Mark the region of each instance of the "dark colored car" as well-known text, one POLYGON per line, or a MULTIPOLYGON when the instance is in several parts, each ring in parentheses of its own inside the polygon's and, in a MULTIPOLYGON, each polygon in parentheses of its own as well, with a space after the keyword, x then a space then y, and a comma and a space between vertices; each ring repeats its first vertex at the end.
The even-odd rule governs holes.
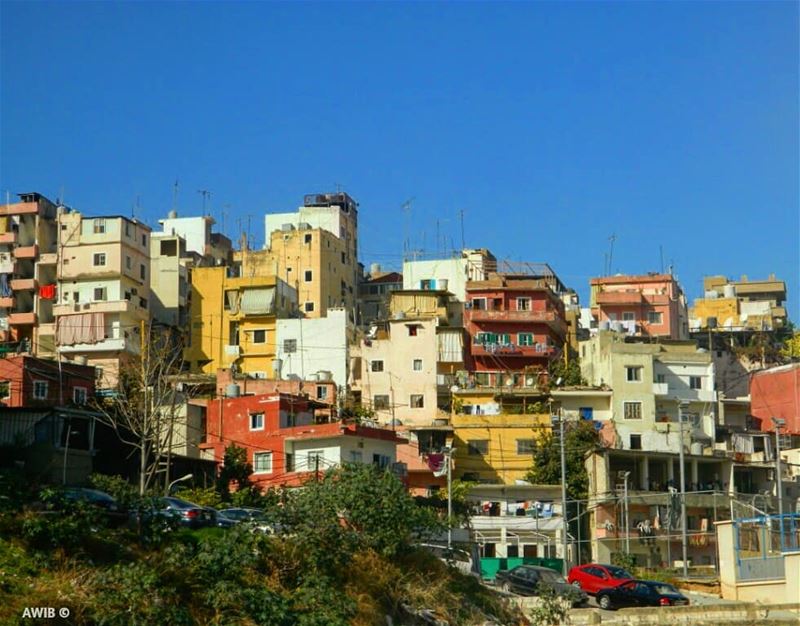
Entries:
POLYGON ((220 511, 212 507, 206 507, 205 509, 211 516, 211 525, 221 528, 230 528, 237 525, 239 521, 231 518, 226 515, 226 511, 220 511))
POLYGON ((671 584, 654 581, 636 580, 629 580, 615 587, 601 590, 597 594, 596 599, 599 606, 607 610, 625 607, 651 607, 688 605, 690 600, 683 595, 671 584))
POLYGON ((588 600, 587 594, 566 582, 562 576, 549 568, 527 565, 521 565, 509 570, 498 572, 495 579, 496 584, 505 592, 512 592, 522 595, 539 595, 539 584, 551 587, 556 594, 569 600, 574 607, 585 604, 588 600))
POLYGON ((170 516, 175 518, 180 525, 192 528, 198 528, 213 525, 213 519, 212 515, 205 507, 174 497, 162 497, 158 499, 159 514, 166 517, 170 516))
POLYGON ((265 517, 264 512, 258 509, 242 507, 235 507, 221 510, 220 513, 221 513, 228 518, 239 522, 244 521, 262 521, 265 517))
POLYGON ((590 595, 594 595, 602 589, 615 587, 624 582, 634 578, 627 570, 617 566, 602 564, 588 564, 578 566, 571 568, 568 574, 567 581, 571 584, 581 589, 590 595))
POLYGON ((112 496, 99 490, 87 488, 60 488, 53 493, 57 496, 46 503, 38 503, 34 508, 51 513, 63 509, 65 504, 73 504, 82 503, 100 510, 107 523, 114 526, 124 523, 127 518, 127 514, 112 496))

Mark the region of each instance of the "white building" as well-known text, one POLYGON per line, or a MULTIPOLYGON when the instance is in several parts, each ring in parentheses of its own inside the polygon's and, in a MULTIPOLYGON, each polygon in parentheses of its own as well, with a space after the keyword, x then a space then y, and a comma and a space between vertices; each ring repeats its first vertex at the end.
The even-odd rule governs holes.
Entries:
POLYGON ((182 237, 185 241, 186 252, 195 253, 207 259, 202 265, 218 265, 225 264, 229 259, 231 252, 231 241, 223 235, 211 232, 215 221, 211 216, 178 217, 177 212, 170 210, 169 217, 159 220, 162 227, 162 233, 153 234, 174 235, 182 237))
POLYGON ((425 289, 450 291, 460 303, 466 301, 466 282, 471 281, 478 281, 486 279, 488 272, 496 269, 496 259, 487 249, 464 249, 459 257, 444 259, 405 261, 403 265, 403 289, 408 290, 425 289))
POLYGON ((348 339, 353 330, 347 319, 347 314, 344 308, 328 309, 326 318, 280 319, 276 320, 276 357, 281 360, 281 378, 297 377, 302 380, 311 380, 313 376, 320 374, 324 377, 329 376, 341 389, 346 386, 348 378, 348 339))
POLYGON ((274 231, 307 230, 320 228, 327 231, 344 240, 350 241, 352 249, 353 258, 356 258, 357 244, 357 202, 344 192, 324 194, 312 194, 304 196, 304 205, 294 212, 270 213, 265 216, 265 249, 270 247, 270 236, 274 231))

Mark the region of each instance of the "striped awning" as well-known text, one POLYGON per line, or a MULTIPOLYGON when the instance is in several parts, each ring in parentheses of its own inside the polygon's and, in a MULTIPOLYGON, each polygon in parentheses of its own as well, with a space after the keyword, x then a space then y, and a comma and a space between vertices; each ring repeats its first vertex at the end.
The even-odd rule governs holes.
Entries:
POLYGON ((252 288, 243 290, 240 305, 241 313, 245 315, 262 315, 274 313, 275 287, 267 288, 252 288))

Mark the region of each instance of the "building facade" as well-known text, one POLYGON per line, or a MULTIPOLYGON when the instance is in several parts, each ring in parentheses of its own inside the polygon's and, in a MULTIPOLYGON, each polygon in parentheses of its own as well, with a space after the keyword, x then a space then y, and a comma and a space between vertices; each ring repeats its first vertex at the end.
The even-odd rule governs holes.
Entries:
POLYGON ((468 282, 484 280, 490 271, 496 271, 497 261, 490 251, 486 249, 466 249, 450 258, 423 260, 403 261, 403 290, 443 290, 448 291, 454 295, 456 300, 462 303, 466 301, 466 287, 468 282))
POLYGON ((359 284, 358 293, 358 310, 357 321, 360 326, 367 326, 373 322, 387 319, 389 314, 389 305, 391 293, 403 288, 403 279, 402 274, 395 272, 383 272, 378 264, 372 264, 369 275, 363 278, 359 284))
POLYGON ((95 371, 93 367, 70 363, 62 363, 52 360, 23 355, 17 355, 0 359, 0 405, 13 408, 27 408, 51 406, 84 405, 95 397, 95 371))
POLYGON ((800 362, 753 372, 750 377, 750 393, 751 411, 759 428, 763 431, 774 431, 773 417, 785 420, 785 427, 782 432, 791 436, 800 437, 800 362))
POLYGON ((619 329, 625 328, 629 334, 647 337, 661 337, 678 340, 688 339, 688 317, 686 299, 682 289, 673 274, 662 274, 652 273, 644 275, 619 275, 590 279, 590 303, 592 315, 600 327, 615 326, 619 329))
POLYGON ((728 332, 774 331, 785 327, 787 320, 787 314, 785 306, 786 294, 786 283, 772 274, 765 280, 749 280, 747 276, 742 276, 740 281, 730 280, 723 276, 708 276, 703 279, 704 297, 696 299, 689 312, 690 330, 694 332, 710 328, 724 330, 728 332))

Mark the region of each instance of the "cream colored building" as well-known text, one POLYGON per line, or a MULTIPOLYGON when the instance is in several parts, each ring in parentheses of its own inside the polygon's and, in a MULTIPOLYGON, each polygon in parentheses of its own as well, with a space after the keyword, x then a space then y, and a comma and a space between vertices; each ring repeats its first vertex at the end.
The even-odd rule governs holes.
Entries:
POLYGON ((685 448, 701 455, 712 449, 715 436, 715 422, 714 411, 716 400, 714 366, 709 352, 699 350, 693 342, 666 341, 658 344, 626 341, 623 332, 601 331, 589 340, 580 343, 581 371, 590 386, 610 387, 613 391, 611 408, 613 432, 612 444, 618 448, 677 452, 680 444, 679 403, 685 402, 683 440, 685 448))
POLYGON ((709 328, 709 318, 713 318, 712 328, 731 332, 777 330, 785 326, 787 319, 787 314, 785 306, 786 294, 786 284, 772 274, 765 280, 751 280, 745 275, 738 281, 730 280, 723 276, 708 276, 703 279, 704 297, 696 299, 693 306, 689 311, 689 325, 691 331, 701 331, 709 328))
POLYGON ((129 356, 140 354, 140 325, 150 319, 150 228, 142 223, 120 216, 87 217, 76 211, 64 211, 59 214, 60 242, 58 265, 58 303, 54 308, 56 335, 59 353, 64 357, 98 367, 98 388, 116 386, 119 368, 129 356))

